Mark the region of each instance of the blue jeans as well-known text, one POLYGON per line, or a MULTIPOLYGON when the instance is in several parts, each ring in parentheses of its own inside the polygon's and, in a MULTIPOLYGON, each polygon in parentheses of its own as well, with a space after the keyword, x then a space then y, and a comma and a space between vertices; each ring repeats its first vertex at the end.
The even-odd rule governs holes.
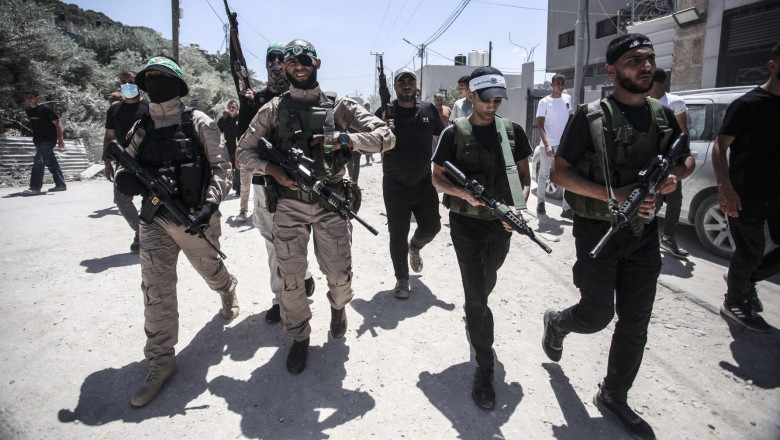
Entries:
POLYGON ((43 182, 44 165, 52 174, 55 186, 60 187, 66 186, 65 179, 59 164, 54 153, 56 142, 50 141, 46 142, 35 142, 36 152, 34 158, 32 171, 29 185, 30 189, 41 189, 43 182))

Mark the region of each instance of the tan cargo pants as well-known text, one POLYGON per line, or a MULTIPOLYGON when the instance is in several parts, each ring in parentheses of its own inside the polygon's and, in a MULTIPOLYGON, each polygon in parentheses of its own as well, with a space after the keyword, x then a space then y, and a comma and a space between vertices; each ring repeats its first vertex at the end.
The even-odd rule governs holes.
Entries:
POLYGON ((307 268, 307 249, 309 238, 313 233, 315 255, 321 271, 326 277, 329 291, 328 298, 332 307, 339 310, 351 301, 353 294, 351 286, 352 271, 351 248, 351 224, 334 213, 326 210, 317 202, 310 203, 288 198, 281 198, 274 216, 274 243, 283 287, 279 302, 283 329, 297 341, 301 341, 309 337, 311 330, 309 322, 312 316, 305 290, 304 280, 307 268))
MULTIPOLYGON (((145 307, 144 312, 145 320, 144 329, 147 336, 147 341, 144 352, 151 365, 164 365, 174 357, 175 351, 174 347, 178 340, 179 320, 176 286, 177 282, 176 266, 180 249, 183 252, 197 272, 201 275, 212 290, 222 293, 233 291, 237 282, 236 278, 230 274, 216 252, 203 240, 197 236, 186 233, 184 226, 178 226, 157 215, 152 224, 140 222, 140 259, 142 274, 142 289, 145 307)), ((221 215, 218 210, 211 218, 209 227, 206 231, 206 236, 218 247, 221 233, 220 220, 221 215)))

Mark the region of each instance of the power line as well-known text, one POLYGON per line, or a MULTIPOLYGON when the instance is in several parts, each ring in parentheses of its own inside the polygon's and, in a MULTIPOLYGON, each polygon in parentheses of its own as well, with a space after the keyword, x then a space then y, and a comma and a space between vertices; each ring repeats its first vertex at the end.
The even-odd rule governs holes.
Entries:
POLYGON ((384 14, 383 17, 382 22, 375 38, 373 45, 376 46, 376 44, 380 35, 386 19, 392 0, 388 0, 388 4, 384 14))
POLYGON ((444 34, 459 16, 471 0, 463 0, 460 5, 458 5, 448 18, 433 35, 426 40, 422 45, 427 46, 431 44, 444 34))
POLYGON ((208 5, 220 21, 223 25, 226 25, 225 20, 224 22, 219 14, 218 14, 209 1, 210 0, 205 0, 208 5))
POLYGON ((383 48, 389 39, 392 41, 397 39, 415 15, 417 11, 424 2, 424 0, 420 0, 417 4, 416 8, 412 12, 402 28, 395 35, 391 40, 389 37, 389 32, 387 37, 383 41, 381 45, 383 48))
MULTIPOLYGON (((252 29, 265 40, 270 44, 272 40, 270 40, 261 33, 255 28, 252 26, 249 20, 246 20, 242 22, 252 29)), ((243 21, 243 15, 238 14, 238 16, 242 18, 243 21)))
MULTIPOLYGON (((522 6, 507 4, 493 2, 482 0, 475 0, 475 2, 480 3, 498 6, 529 10, 546 12, 563 13, 578 14, 578 11, 556 10, 552 10, 550 9, 522 6)), ((589 13, 589 15, 594 15, 605 16, 609 17, 611 15, 604 13, 605 14, 597 13, 589 13)))

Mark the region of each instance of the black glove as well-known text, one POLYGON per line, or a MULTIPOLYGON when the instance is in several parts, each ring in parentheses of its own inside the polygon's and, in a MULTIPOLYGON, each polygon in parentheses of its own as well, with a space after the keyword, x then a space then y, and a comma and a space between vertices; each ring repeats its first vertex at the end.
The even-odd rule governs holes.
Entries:
MULTIPOLYGON (((191 216, 192 220, 195 224, 204 229, 208 227, 210 219, 213 213, 217 211, 218 207, 217 205, 211 202, 206 202, 196 216, 191 216)), ((194 235, 198 232, 187 229, 186 232, 194 235)))
POLYGON ((144 188, 133 172, 125 170, 118 170, 114 177, 114 182, 118 190, 123 194, 127 196, 134 196, 142 194, 144 192, 144 188))

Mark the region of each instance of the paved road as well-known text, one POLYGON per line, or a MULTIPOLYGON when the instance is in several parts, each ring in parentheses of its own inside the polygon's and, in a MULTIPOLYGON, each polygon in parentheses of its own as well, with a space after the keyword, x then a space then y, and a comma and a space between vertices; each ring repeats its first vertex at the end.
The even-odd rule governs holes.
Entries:
MULTIPOLYGON (((567 439, 626 438, 624 432, 599 414, 589 401, 603 373, 613 324, 597 335, 568 337, 562 363, 550 363, 540 350, 541 316, 546 307, 566 307, 578 298, 571 282, 573 247, 570 222, 560 222, 559 208, 547 205, 551 216, 532 226, 560 238, 549 257, 523 237, 516 237, 491 302, 496 321, 498 409, 490 413, 476 409, 468 395, 474 362, 465 339, 460 282, 447 225, 426 251, 426 272, 412 280, 413 297, 404 303, 391 297, 392 275, 386 248, 386 224, 379 187, 381 166, 363 167, 360 184, 367 190, 361 214, 382 233, 376 238, 354 224, 355 298, 349 308, 350 330, 345 340, 333 341, 326 334, 328 318, 324 280, 318 272, 309 367, 301 376, 291 377, 283 366, 290 341, 277 326, 266 325, 262 316, 269 303, 264 247, 252 225, 235 223, 239 200, 233 197, 223 203, 223 244, 229 269, 238 275, 242 315, 226 324, 218 315, 219 301, 181 257, 178 287, 182 330, 177 348, 180 371, 154 402, 143 409, 131 409, 127 399, 147 367, 142 358, 143 324, 138 257, 127 252, 133 236, 111 202, 111 185, 103 180, 69 183, 68 192, 29 197, 18 196, 23 188, 0 189, 0 277, 3 287, 0 317, 0 439, 80 438, 413 438, 550 438, 567 439)), ((681 226, 678 241, 693 254, 684 262, 666 256, 644 362, 632 394, 632 404, 650 420, 661 438, 780 439, 780 289, 777 278, 759 285, 768 321, 776 328, 768 335, 753 335, 728 326, 713 310, 726 288, 721 276, 728 262, 703 254, 690 227, 681 226)))

